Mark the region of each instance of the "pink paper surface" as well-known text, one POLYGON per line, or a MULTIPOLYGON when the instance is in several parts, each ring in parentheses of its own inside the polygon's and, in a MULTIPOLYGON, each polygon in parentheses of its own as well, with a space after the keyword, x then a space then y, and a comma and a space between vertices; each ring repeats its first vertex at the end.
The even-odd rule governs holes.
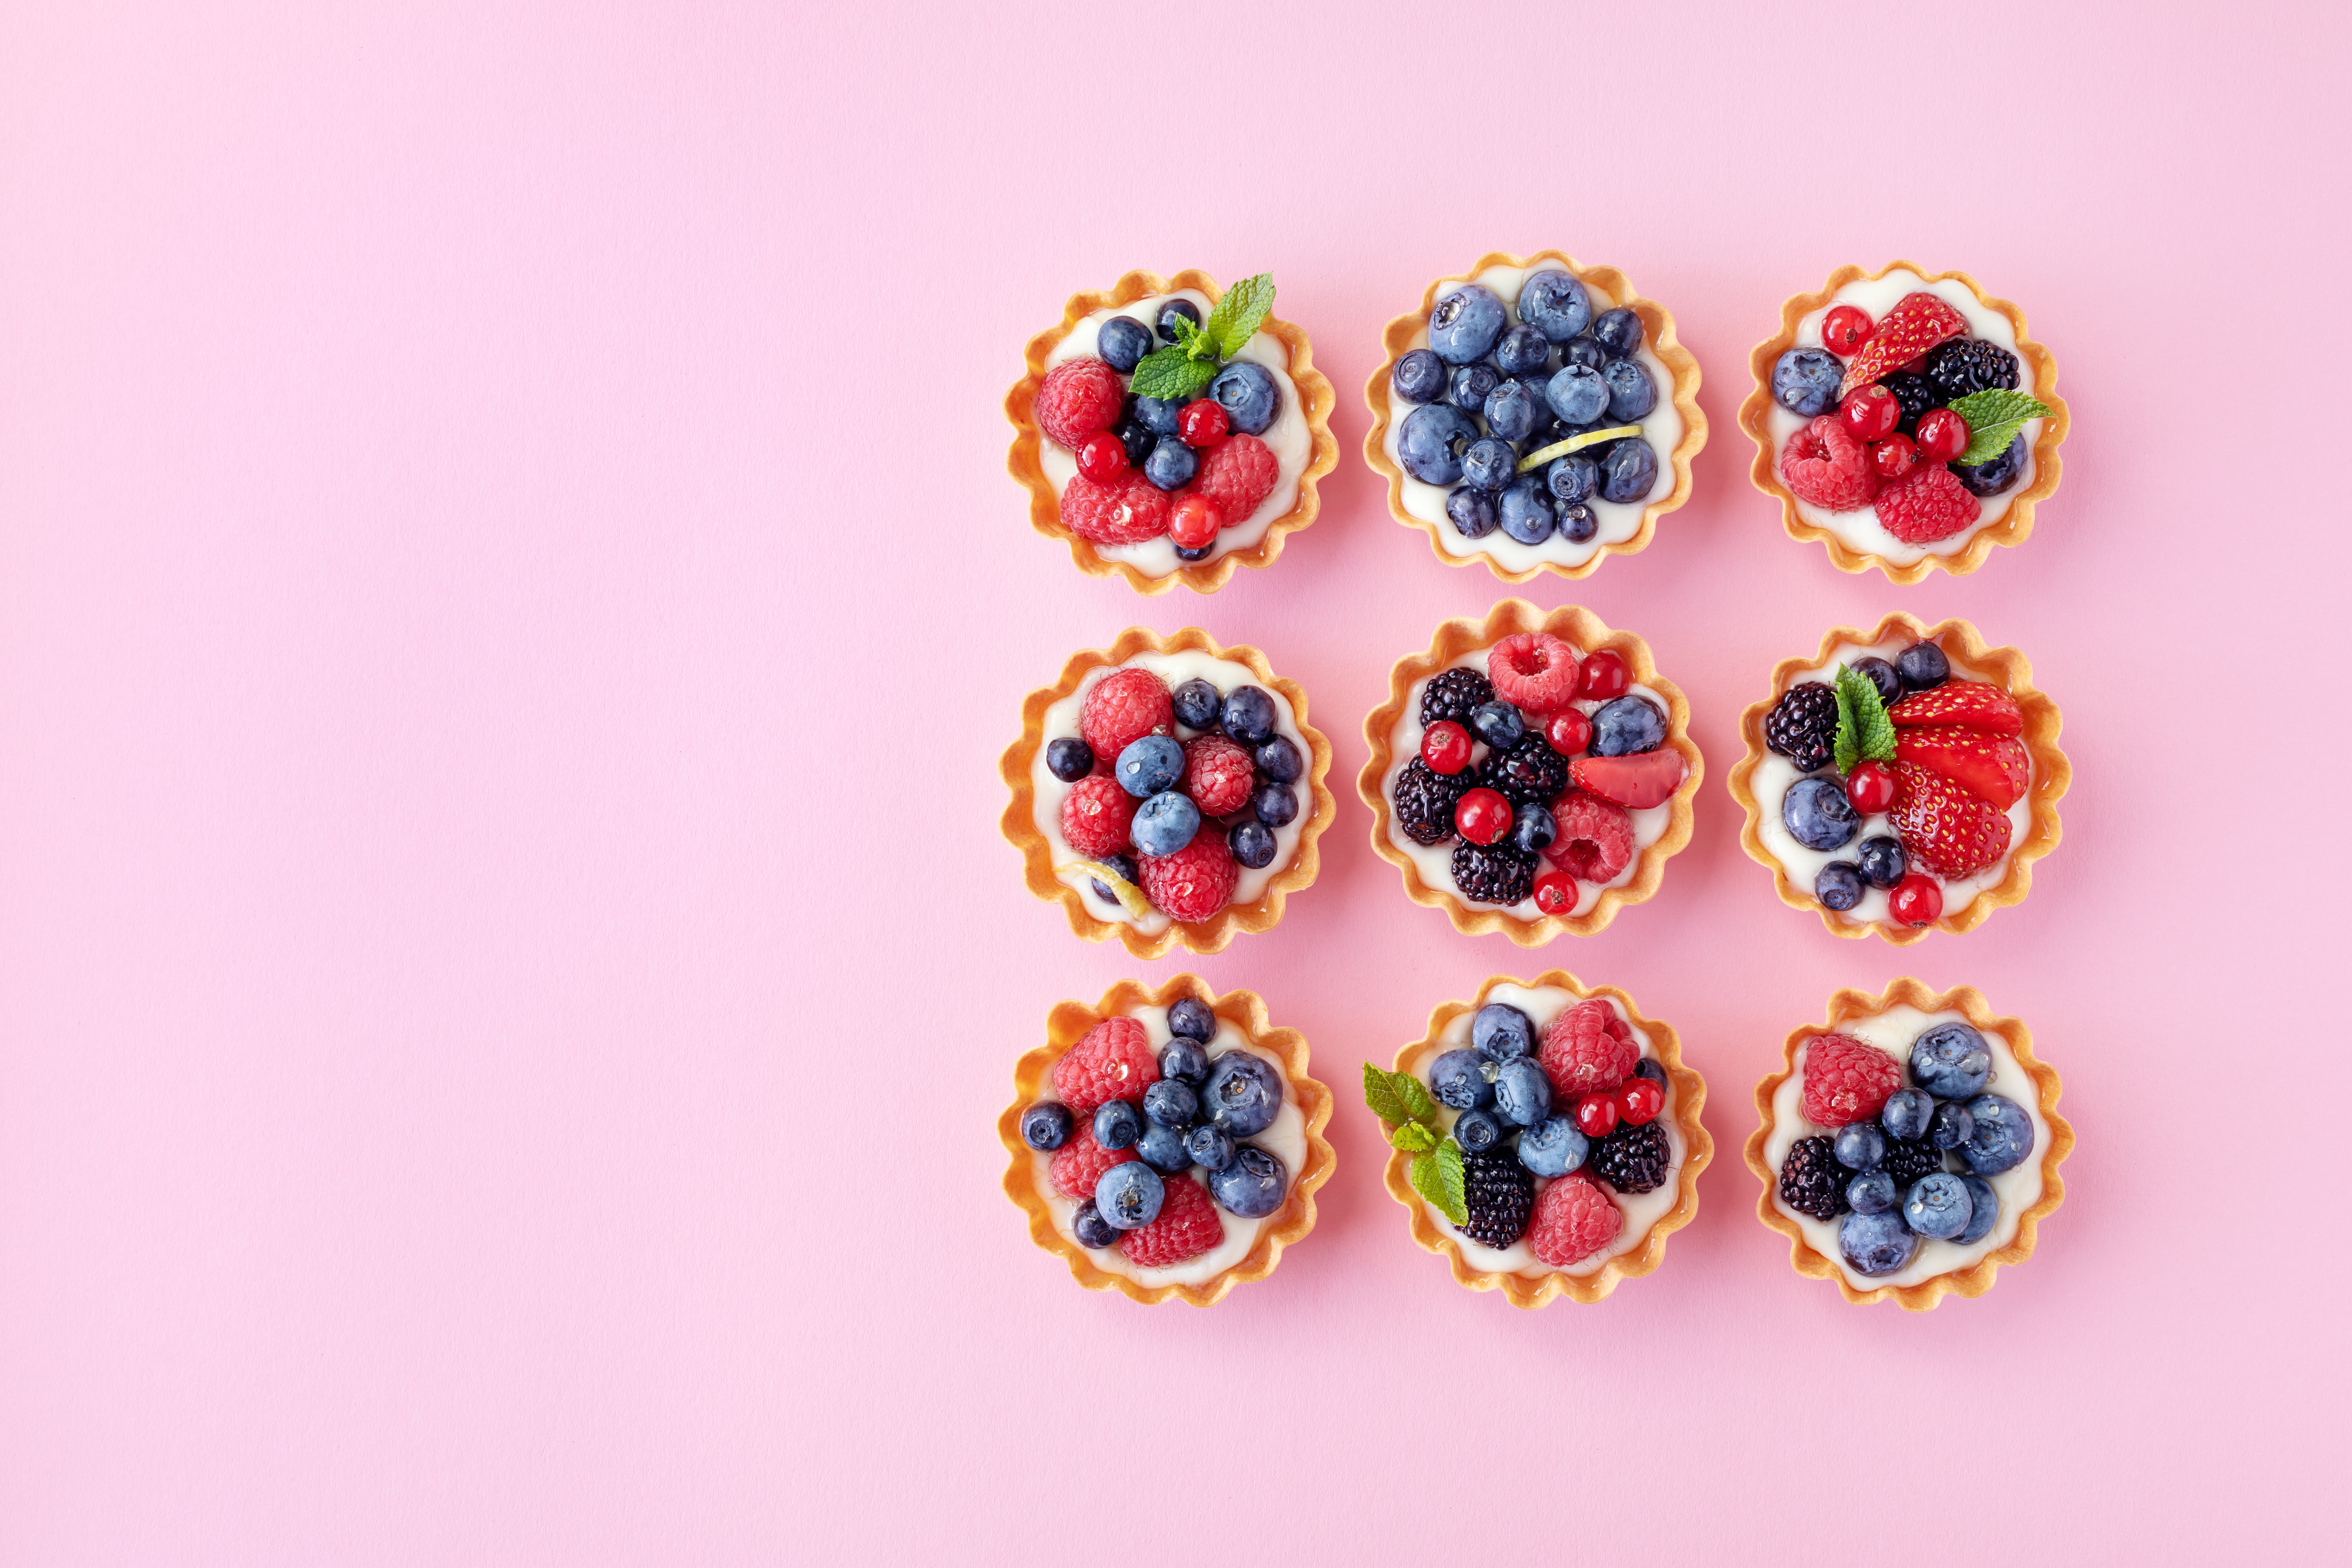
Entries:
POLYGON ((1626 1561, 2307 1561, 2329 1542, 2345 1376, 2344 734, 2343 14, 2319 5, 1782 9, 1359 6, 1306 15, 970 6, 31 5, 0 15, 0 1557, 12 1563, 424 1563, 1469 1560, 1482 1537, 1510 1556, 1626 1561), (1689 504, 1641 555, 1517 591, 1640 632, 1691 700, 1707 766, 1694 843, 1605 934, 1528 953, 1406 902, 1351 784, 1391 662, 1511 591, 1390 521, 1360 452, 1381 324, 1485 250, 1555 247, 1626 269, 1701 359, 1711 433, 1689 504), (1486 976, 1553 965, 1627 988, 1707 1076, 1717 1157, 1663 1268, 1596 1307, 1517 1313, 1411 1246, 1353 1079, 1486 976), (994 1120, 1052 1003, 1185 970, 1261 993, 1341 1095, 1319 1226, 1275 1274, 1207 1313, 1080 1292, 1001 1196, 994 1120), (2065 837, 2024 905, 1907 952, 1828 938, 1737 845, 1734 725, 1777 659, 1897 607, 2022 647, 2066 715, 2065 837), (1129 961, 1026 893, 995 824, 1022 694, 1131 623, 1260 646, 1335 742, 1340 815, 1283 926, 1204 960, 1129 961), (1142 599, 1028 531, 999 405, 1029 335, 1131 266, 1271 272, 1341 395, 1321 521, 1217 596, 1142 599), (2036 1258, 1927 1317, 1856 1307, 1793 1273, 1740 1160, 1755 1082, 1837 986, 1972 983, 2032 1026, 2082 1141, 2036 1258), (1782 297, 1894 256, 1972 271, 2055 350, 2075 426, 2032 541, 1965 578, 1896 589, 1784 538, 1732 418, 1782 297))

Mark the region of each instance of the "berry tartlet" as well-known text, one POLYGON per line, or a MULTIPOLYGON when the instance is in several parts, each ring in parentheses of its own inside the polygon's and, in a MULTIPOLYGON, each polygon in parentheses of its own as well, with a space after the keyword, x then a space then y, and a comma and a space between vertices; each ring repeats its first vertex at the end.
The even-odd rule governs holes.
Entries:
POLYGON ((1702 765, 1683 694, 1655 671, 1646 643, 1573 605, 1546 613, 1515 598, 1498 603, 1482 623, 1459 618, 1441 624, 1427 652, 1401 660, 1391 669, 1391 698, 1364 721, 1370 754, 1359 778, 1359 793, 1373 812, 1372 847, 1401 870, 1413 901, 1443 909, 1464 934, 1501 931, 1522 947, 1602 930, 1620 908, 1654 894, 1667 859, 1688 842, 1702 765))
POLYGON ((1328 421, 1335 398, 1328 380, 1315 369, 1303 331, 1269 314, 1275 292, 1270 275, 1253 276, 1226 291, 1206 274, 1191 268, 1171 278, 1129 271, 1110 290, 1074 294, 1060 323, 1029 341, 1024 377, 1007 393, 1005 411, 1017 431, 1007 468, 1030 491, 1033 527, 1068 544, 1075 564, 1091 575, 1122 574, 1138 592, 1157 595, 1179 583, 1203 594, 1222 588, 1238 565, 1268 566, 1280 553, 1285 534, 1309 525, 1318 514, 1317 482, 1338 460, 1328 421))
POLYGON ((2058 1167, 2074 1146, 2074 1130, 2057 1112, 2060 1076, 2032 1055, 2031 1035, 2017 1018, 1992 1016, 1979 993, 1966 985, 1939 994, 1904 976, 1878 996, 1844 989, 1832 997, 1823 1026, 1797 1028, 1786 1037, 1786 1068, 1762 1079, 1755 1094, 1761 1122, 1746 1144, 1746 1161, 1763 1184, 1759 1217, 1791 1240, 1791 1261, 1801 1276, 1834 1279, 1847 1301, 1864 1305, 1892 1299, 1909 1310, 1930 1310, 1948 1291, 1974 1298, 1990 1288, 2000 1265, 2021 1263, 2034 1249, 2038 1226, 2063 1198, 2058 1167))
POLYGON ((1027 886, 1040 898, 1064 904, 1074 931, 1091 942, 1117 935, 1134 956, 1158 957, 1178 943, 1199 954, 1222 952, 1236 931, 1264 931, 1282 919, 1286 895, 1312 884, 1318 869, 1317 840, 1337 806, 1325 781, 1331 762, 1328 741, 1307 722, 1307 697, 1294 682, 1276 677, 1255 647, 1221 648, 1196 626, 1168 638, 1131 626, 1107 649, 1073 654, 1055 685, 1031 692, 1023 705, 1024 733, 1002 757, 999 771, 1013 793, 1000 826, 1024 856, 1027 886))
POLYGON ((1691 462, 1706 440, 1696 359, 1676 342, 1673 318, 1612 267, 1581 267, 1559 251, 1523 258, 1492 252, 1465 274, 1432 282, 1418 310, 1391 321, 1382 339, 1386 358, 1365 392, 1374 419, 1364 446, 1368 464, 1387 479, 1390 510, 1399 523, 1425 531, 1439 560, 1458 566, 1482 560, 1502 580, 1523 584, 1546 569, 1574 579, 1590 574, 1607 554, 1637 552, 1650 542, 1657 517, 1684 504, 1691 491, 1691 462))
POLYGON ((1316 1223, 1315 1193, 1333 1171, 1334 1152, 1323 1134, 1332 1109, 1329 1089, 1308 1076, 1307 1043, 1296 1030, 1270 1027, 1261 998, 1247 990, 1216 995, 1197 975, 1178 974, 1150 993, 1133 981, 1118 982, 1094 1007, 1064 1000, 1048 1015, 1048 1043, 1024 1055, 1015 1068, 1015 1101, 1000 1116, 1000 1138, 1011 1157, 1003 1189, 1025 1213, 1036 1245, 1064 1258, 1080 1285, 1153 1304, 1177 1297, 1197 1307, 1215 1304, 1234 1284, 1264 1279, 1316 1223))
POLYGON ((1900 260, 1869 275, 1851 264, 1833 271, 1823 289, 1785 301, 1780 331, 1752 352, 1755 389, 1740 407, 1739 423, 1758 445, 1752 480, 1781 504, 1785 530, 1797 541, 1821 541, 1840 570, 1855 573, 1875 566, 1896 583, 1916 584, 1935 569, 1963 575, 1979 566, 1994 546, 2022 543, 2032 531, 2035 503, 2055 491, 2060 475, 2058 449, 2069 424, 2050 352, 2027 337, 2024 314, 2010 301, 1987 297, 1964 272, 1928 273, 1900 260))
POLYGON ((1826 634, 1815 657, 1783 660, 1773 670, 1772 695, 1742 713, 1746 754, 1731 772, 1729 790, 1747 816, 1740 840, 1751 857, 1773 871, 1780 898, 1793 908, 1815 910, 1833 934, 1911 943, 1933 930, 1964 933, 2030 891, 2032 862, 2053 850, 2061 837, 2057 805, 2071 782, 2071 766, 2057 743, 2062 721, 2055 703, 2032 687, 2030 664, 2014 647, 1987 647, 1969 622, 1952 619, 1932 626, 1896 613, 1868 633, 1840 626, 1826 634))
POLYGON ((1391 1143, 1385 1184, 1408 1211, 1415 1241, 1449 1258, 1456 1282, 1475 1289, 1500 1289, 1516 1307, 1540 1308, 1563 1295, 1588 1304, 1608 1295, 1622 1278, 1648 1274, 1660 1265, 1668 1236, 1696 1216, 1698 1175, 1711 1159, 1713 1141, 1699 1121, 1706 1084, 1681 1061, 1673 1028, 1642 1017, 1627 994, 1612 986, 1586 987, 1568 973, 1550 969, 1528 983, 1493 975, 1471 1003, 1446 1002, 1433 1012, 1425 1038, 1399 1051, 1392 1071, 1364 1064, 1364 1094, 1391 1143))

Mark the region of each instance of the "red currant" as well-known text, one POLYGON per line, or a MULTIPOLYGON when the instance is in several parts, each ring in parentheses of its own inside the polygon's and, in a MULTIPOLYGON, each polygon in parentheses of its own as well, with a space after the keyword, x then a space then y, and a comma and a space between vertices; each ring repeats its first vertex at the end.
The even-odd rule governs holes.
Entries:
POLYGON ((1179 412, 1178 426, 1180 437, 1187 446, 1196 448, 1205 447, 1223 439, 1228 432, 1228 417, 1223 406, 1213 399, 1202 398, 1188 404, 1179 412))
POLYGON ((1215 504, 1198 493, 1187 493, 1177 498, 1170 510, 1169 535, 1175 543, 1185 549, 1201 549, 1213 542, 1222 526, 1222 517, 1215 504))
POLYGON ((1574 1109, 1574 1119, 1580 1130, 1589 1138, 1600 1138, 1613 1131, 1619 1121, 1619 1108, 1612 1094, 1607 1091, 1596 1091, 1581 1096, 1574 1109))
POLYGON ((1891 481, 1904 478, 1920 465, 1919 450, 1911 438, 1895 432, 1871 446, 1870 456, 1873 467, 1881 479, 1891 481))
POLYGON ((1652 1079, 1637 1077, 1627 1080, 1615 1091, 1614 1100, 1619 1114, 1624 1123, 1633 1126, 1644 1125, 1654 1120, 1662 1109, 1664 1096, 1662 1087, 1652 1079))
POLYGON ((1514 821, 1514 811, 1509 802, 1498 791, 1479 786, 1469 791, 1457 803, 1454 815, 1456 829, 1466 841, 1478 846, 1489 846, 1500 840, 1510 829, 1514 821))
POLYGON ((1548 870, 1534 879, 1532 896, 1538 908, 1547 914, 1565 915, 1572 912, 1577 903, 1579 896, 1574 879, 1559 870, 1548 870))
POLYGON ((1547 723, 1546 735, 1548 742, 1554 751, 1563 756, 1572 757, 1584 751, 1591 742, 1591 721, 1583 712, 1570 709, 1552 717, 1547 723))
POLYGON ((1077 454, 1077 466, 1083 475, 1096 483, 1108 483, 1124 472, 1129 466, 1124 442, 1114 433, 1106 429, 1091 436, 1081 446, 1077 454))
POLYGON ((1462 726, 1453 721, 1439 721, 1427 727, 1421 749, 1422 759, 1433 772, 1449 776, 1459 773, 1470 761, 1472 746, 1471 739, 1462 726))
POLYGON ((1866 443, 1877 441, 1895 430, 1901 417, 1900 405, 1884 385, 1874 384, 1854 389, 1839 405, 1838 416, 1847 431, 1858 440, 1866 443))
POLYGON ((1850 801, 1857 812, 1865 816, 1882 814, 1892 806, 1897 780, 1890 768, 1878 762, 1864 761, 1857 763, 1847 777, 1846 789, 1850 801))
POLYGON ((1958 458, 1968 447, 1972 434, 1964 416, 1948 408, 1930 410, 1921 416, 1916 426, 1916 443, 1923 459, 1932 462, 1949 462, 1958 458))
POLYGON ((1925 874, 1914 872, 1905 877, 1890 892, 1888 901, 1891 917, 1898 922, 1916 927, 1930 925, 1941 915, 1942 895, 1936 883, 1925 874))
POLYGON ((1582 663, 1577 697, 1587 700, 1606 700, 1624 694, 1630 685, 1630 674, 1622 658, 1613 651, 1602 648, 1587 657, 1582 663))
POLYGON ((1874 333, 1875 325, 1868 313, 1854 306, 1842 304, 1830 310, 1823 319, 1822 330, 1824 343, 1832 353, 1842 356, 1850 356, 1874 333))

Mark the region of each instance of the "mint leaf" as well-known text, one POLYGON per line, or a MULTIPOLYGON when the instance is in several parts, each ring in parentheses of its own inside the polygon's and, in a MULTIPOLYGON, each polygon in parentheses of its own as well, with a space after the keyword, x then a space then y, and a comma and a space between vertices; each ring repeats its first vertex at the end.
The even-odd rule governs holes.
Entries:
POLYGON ((1180 314, 1171 318, 1171 324, 1175 335, 1175 347, 1182 351, 1186 358, 1197 360, 1210 357, 1214 353, 1215 338, 1188 318, 1180 314))
POLYGON ((1225 292, 1203 325, 1203 334, 1213 341, 1219 353, 1227 359, 1238 353, 1269 313, 1276 294, 1270 273, 1262 273, 1239 281, 1225 292))
POLYGON ((1415 1121, 1408 1121, 1389 1130, 1389 1140, 1393 1147, 1413 1154, 1426 1153, 1435 1147, 1437 1140, 1430 1129, 1415 1121))
POLYGON ((1842 666, 1833 684, 1840 718, 1833 742, 1833 761, 1840 773, 1849 773, 1860 760, 1886 761, 1895 755, 1895 732, 1874 685, 1865 674, 1842 666))
POLYGON ((1989 389, 1963 396, 1948 405, 1967 422, 1971 434, 1968 447, 1953 461, 1971 465, 1988 462, 2006 450, 2028 419, 2049 417, 2053 411, 2031 395, 2006 389, 1989 389))
POLYGON ((1418 1079, 1411 1073, 1398 1072, 1391 1074, 1391 1081, 1395 1085, 1401 1101, 1412 1120, 1426 1124, 1433 1123, 1436 1114, 1436 1106, 1418 1079))
POLYGON ((1394 1089, 1389 1073, 1368 1061, 1363 1064, 1363 1094, 1366 1104, 1381 1121, 1393 1128, 1409 1122, 1412 1120, 1403 1107, 1394 1089))
POLYGON ((1217 373, 1215 363, 1191 357, 1181 346, 1173 346, 1159 349, 1145 357, 1137 366, 1129 389, 1137 395, 1187 402, 1199 395, 1217 373))
POLYGON ((1412 1188, 1456 1226, 1467 1224, 1466 1195, 1460 1146, 1450 1138, 1438 1144, 1433 1152, 1414 1158, 1409 1177, 1412 1188))

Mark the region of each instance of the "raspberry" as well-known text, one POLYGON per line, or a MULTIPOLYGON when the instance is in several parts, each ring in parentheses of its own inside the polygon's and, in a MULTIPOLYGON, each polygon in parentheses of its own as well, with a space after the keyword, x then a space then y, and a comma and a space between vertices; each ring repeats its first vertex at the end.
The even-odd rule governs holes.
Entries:
POLYGON ((1077 854, 1091 860, 1100 860, 1127 847, 1138 803, 1108 774, 1093 774, 1076 782, 1063 803, 1061 820, 1062 836, 1077 854))
POLYGON ((1047 1173, 1055 1188, 1065 1195, 1079 1202, 1091 1199, 1101 1175, 1113 1167, 1138 1158, 1132 1147, 1114 1152, 1104 1148, 1095 1139, 1088 1119, 1080 1118, 1062 1147, 1052 1157, 1047 1173))
POLYGON ((1204 816, 1222 816, 1239 810, 1248 801, 1254 784, 1255 764, 1249 753, 1235 742, 1223 736, 1203 735, 1185 743, 1186 761, 1183 789, 1204 816))
POLYGON ((1099 359, 1081 358, 1064 363, 1047 374, 1035 397, 1034 413, 1040 430, 1062 447, 1076 451, 1090 436, 1115 426, 1122 409, 1126 388, 1117 373, 1099 359))
POLYGON ((1982 510, 1979 500, 1947 467, 1927 466, 1879 491, 1874 505, 1880 521, 1895 537, 1913 544, 1945 539, 1976 522, 1982 510))
POLYGON ((1623 871, 1634 854, 1633 829, 1624 808, 1581 791, 1574 791, 1559 800, 1553 810, 1557 836, 1545 851, 1550 861, 1579 879, 1599 883, 1611 881, 1623 871))
POLYGON ((1802 1075, 1802 1109, 1808 1121, 1820 1127, 1835 1128, 1875 1117, 1892 1093, 1902 1086, 1902 1068, 1893 1057, 1850 1037, 1832 1034, 1816 1037, 1808 1043, 1802 1075))
POLYGON ((1780 1174, 1779 1192, 1782 1201, 1800 1213, 1822 1221, 1832 1220, 1848 1210, 1844 1194, 1851 1175, 1835 1160, 1831 1138, 1817 1136, 1798 1140, 1789 1150, 1780 1174))
POLYGON ((1168 530, 1170 503, 1168 495, 1150 484, 1139 472, 1130 471, 1101 485, 1081 474, 1072 477, 1060 498, 1060 521, 1081 537, 1097 543, 1118 544, 1137 543, 1163 535, 1168 530))
POLYGON ((1779 470, 1784 482, 1801 500, 1832 511, 1853 510, 1870 502, 1879 483, 1867 447, 1844 428, 1836 416, 1824 414, 1790 437, 1781 453, 1779 470))
POLYGON ((1279 460, 1258 437, 1238 433, 1216 443, 1201 453, 1192 489, 1214 503, 1228 526, 1246 521, 1274 488, 1279 474, 1279 460))
POLYGON ((1173 728, 1172 700, 1167 688, 1158 676, 1139 667, 1114 670, 1089 689, 1082 704, 1079 724, 1080 734, 1099 760, 1115 761, 1127 745, 1147 734, 1172 734, 1173 728))
POLYGON ((1238 871, 1223 832, 1204 827, 1184 848, 1167 856, 1140 858, 1140 888, 1152 905, 1178 921, 1191 922, 1207 920, 1225 906, 1234 890, 1238 871))
POLYGON ((1139 1100, 1145 1089, 1160 1079, 1159 1068, 1142 1023, 1123 1016, 1104 1020, 1092 1029, 1053 1067, 1052 1079, 1056 1095, 1075 1113, 1088 1113, 1113 1100, 1139 1100))
POLYGON ((1495 692, 1516 706, 1534 713, 1549 713, 1567 708, 1576 697, 1581 677, 1581 660, 1572 647, 1559 637, 1543 632, 1517 634, 1505 638, 1488 650, 1488 675, 1495 692))
POLYGON ((1223 1225, 1207 1193, 1187 1174, 1166 1178, 1161 1210, 1150 1223, 1124 1234, 1117 1245, 1131 1263, 1147 1268, 1171 1267, 1220 1246, 1223 1238, 1223 1225))
POLYGON ((1580 1172, 1549 1182, 1538 1196, 1527 1239, 1535 1256, 1556 1268, 1566 1268, 1591 1256, 1615 1238, 1623 1226, 1622 1215, 1602 1190, 1580 1172))
POLYGON ((1633 1069, 1641 1054, 1629 1026, 1604 1000, 1589 1000, 1556 1016, 1546 1030, 1538 1060, 1553 1084, 1556 1103, 1575 1100, 1590 1093, 1614 1089, 1633 1069))

